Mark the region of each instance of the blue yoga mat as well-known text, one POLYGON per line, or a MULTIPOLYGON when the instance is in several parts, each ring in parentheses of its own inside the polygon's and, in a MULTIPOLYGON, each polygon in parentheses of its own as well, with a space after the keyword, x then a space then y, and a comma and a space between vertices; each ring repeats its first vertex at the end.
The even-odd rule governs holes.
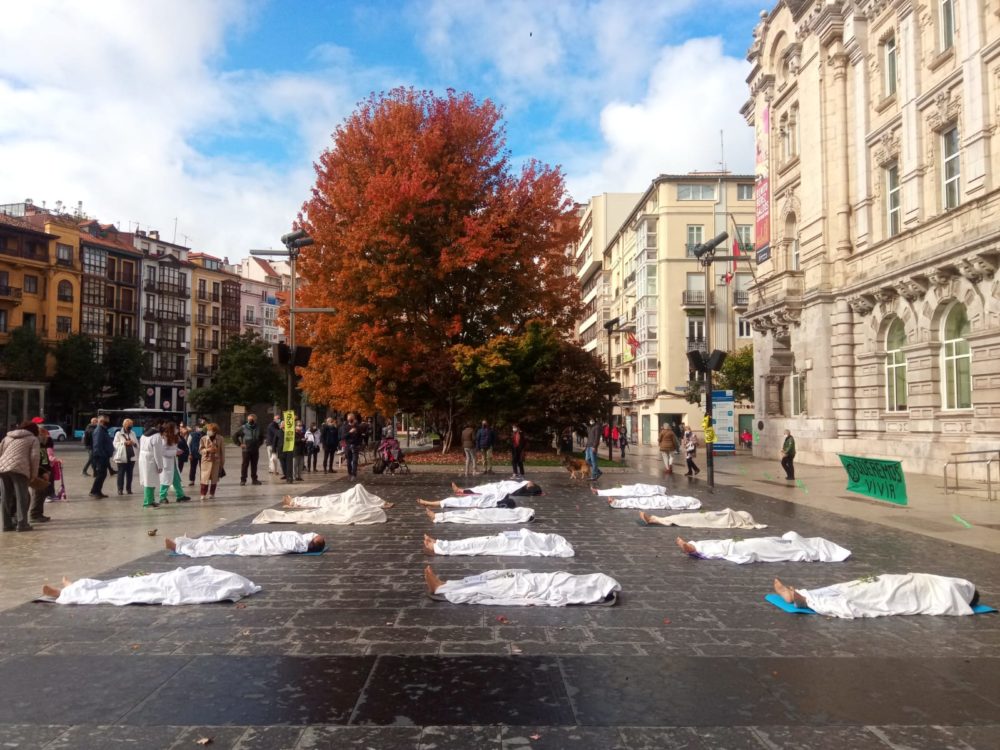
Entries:
MULTIPOLYGON (((294 553, 289 553, 294 556, 315 556, 324 554, 328 548, 325 547, 324 549, 316 552, 294 553)), ((180 556, 189 557, 173 551, 168 551, 168 556, 180 556)), ((230 553, 226 553, 228 554, 214 555, 212 556, 237 556, 230 553)))
MULTIPOLYGON (((817 614, 812 608, 806 607, 798 607, 797 605, 786 602, 783 598, 776 593, 772 593, 765 596, 765 600, 782 610, 789 613, 806 614, 817 614)), ((992 613, 997 611, 996 609, 985 605, 979 604, 972 608, 974 614, 992 613)))

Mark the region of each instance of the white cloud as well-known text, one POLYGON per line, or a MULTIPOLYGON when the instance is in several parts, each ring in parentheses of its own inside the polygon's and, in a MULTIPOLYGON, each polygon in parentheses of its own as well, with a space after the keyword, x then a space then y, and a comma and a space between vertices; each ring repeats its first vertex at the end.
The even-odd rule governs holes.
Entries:
MULTIPOLYGON (((124 230, 132 220, 171 237, 176 216, 179 242, 187 235, 195 249, 235 259, 252 247, 274 246, 293 220, 315 177, 310 164, 328 142, 333 127, 352 109, 356 98, 349 85, 324 76, 221 70, 218 62, 228 36, 239 32, 254 8, 241 0, 205 3, 195 0, 165 3, 118 1, 75 3, 35 1, 28 12, 8 15, 0 29, 0 100, 5 103, 0 115, 0 202, 24 200, 84 202, 84 210, 103 221, 118 222, 124 230), (294 161, 254 159, 252 150, 209 158, 199 143, 221 139, 264 138, 291 150, 294 161)), ((349 63, 326 51, 328 63, 349 63)))
POLYGON ((647 92, 639 102, 612 101, 601 112, 601 130, 606 146, 602 155, 587 155, 569 165, 571 192, 581 200, 603 191, 644 190, 657 174, 719 169, 721 156, 720 131, 724 133, 726 166, 733 172, 753 172, 753 133, 738 112, 748 96, 745 82, 748 66, 746 62, 723 54, 721 39, 703 38, 664 48, 650 76, 647 92))

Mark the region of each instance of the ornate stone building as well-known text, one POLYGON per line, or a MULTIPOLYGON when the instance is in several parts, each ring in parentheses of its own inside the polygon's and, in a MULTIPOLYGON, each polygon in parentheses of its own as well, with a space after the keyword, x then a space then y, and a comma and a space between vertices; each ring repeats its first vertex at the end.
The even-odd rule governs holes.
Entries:
POLYGON ((1000 282, 995 275, 1000 259, 1000 143, 1000 3, 987 0, 783 0, 760 18, 749 53, 751 98, 742 111, 757 133, 758 277, 747 315, 755 331, 757 455, 776 456, 784 428, 794 433, 802 461, 836 465, 838 452, 901 459, 908 470, 938 474, 952 453, 1000 447, 1000 282))

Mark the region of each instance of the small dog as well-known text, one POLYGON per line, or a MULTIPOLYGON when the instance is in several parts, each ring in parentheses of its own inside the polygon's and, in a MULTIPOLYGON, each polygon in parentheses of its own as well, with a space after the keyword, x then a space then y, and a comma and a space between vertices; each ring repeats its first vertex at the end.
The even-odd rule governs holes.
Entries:
POLYGON ((563 465, 569 472, 572 479, 585 479, 589 473, 590 468, 584 459, 575 458, 570 455, 566 455, 563 460, 563 465))

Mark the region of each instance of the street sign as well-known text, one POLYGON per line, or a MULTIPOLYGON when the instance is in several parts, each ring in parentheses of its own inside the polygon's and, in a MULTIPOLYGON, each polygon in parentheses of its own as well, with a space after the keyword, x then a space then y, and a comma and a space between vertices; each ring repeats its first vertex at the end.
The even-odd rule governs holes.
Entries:
POLYGON ((735 453, 736 443, 734 397, 732 390, 713 390, 712 398, 713 402, 713 419, 716 435, 716 441, 713 446, 714 454, 720 454, 735 453))

